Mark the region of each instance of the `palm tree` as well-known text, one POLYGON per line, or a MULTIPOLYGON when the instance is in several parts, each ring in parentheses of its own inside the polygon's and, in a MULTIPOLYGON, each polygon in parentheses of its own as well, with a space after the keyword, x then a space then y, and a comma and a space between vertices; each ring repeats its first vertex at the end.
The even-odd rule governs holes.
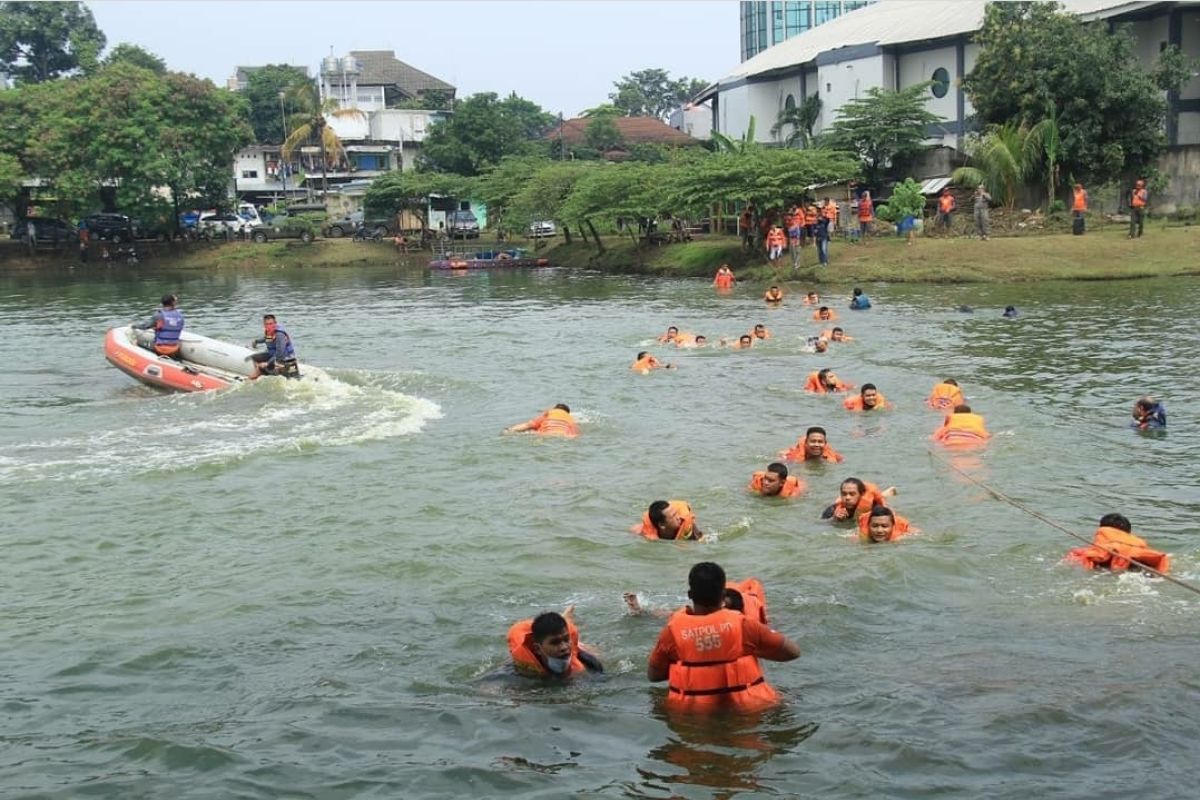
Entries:
POLYGON ((745 154, 757 148, 757 144, 754 139, 756 124, 756 117, 752 114, 749 119, 747 130, 740 139, 735 139, 715 131, 711 132, 711 138, 719 152, 726 152, 738 154, 745 154))
POLYGON ((366 115, 356 108, 344 109, 340 108, 336 99, 328 98, 322 101, 315 82, 301 81, 294 84, 285 91, 285 100, 296 110, 289 119, 291 130, 281 148, 283 160, 289 163, 297 149, 313 140, 319 144, 322 163, 322 191, 328 191, 327 167, 329 155, 341 161, 346 157, 344 146, 338 136, 328 124, 327 116, 343 119, 352 118, 366 119, 366 115))
POLYGON ((785 147, 790 147, 798 141, 802 149, 808 148, 811 144, 813 137, 813 129, 820 114, 822 102, 818 93, 804 99, 799 106, 788 106, 780 111, 776 121, 771 130, 772 135, 778 137, 782 129, 786 126, 792 126, 791 132, 784 138, 783 143, 785 147))
POLYGON ((961 167, 953 172, 951 179, 954 183, 970 187, 985 183, 998 192, 1006 208, 1010 210, 1015 206, 1017 190, 1029 172, 1029 149, 1026 144, 1029 134, 1028 128, 1010 123, 992 126, 970 149, 970 158, 973 166, 961 167))
POLYGON ((1043 164, 1047 181, 1047 211, 1055 198, 1055 191, 1059 185, 1060 173, 1060 164, 1063 154, 1063 148, 1057 120, 1056 108, 1051 104, 1050 116, 1033 125, 1029 130, 1026 142, 1028 164, 1032 166, 1044 158, 1043 164))

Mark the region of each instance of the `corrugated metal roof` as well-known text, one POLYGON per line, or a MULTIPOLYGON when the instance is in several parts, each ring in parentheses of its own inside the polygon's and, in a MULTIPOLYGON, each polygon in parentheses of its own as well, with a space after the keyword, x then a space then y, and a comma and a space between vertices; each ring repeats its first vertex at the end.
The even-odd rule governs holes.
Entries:
MULTIPOLYGON (((852 11, 774 46, 745 61, 718 83, 727 83, 743 78, 762 75, 814 61, 818 54, 850 46, 875 44, 886 46, 953 36, 978 30, 982 23, 987 0, 883 0, 877 3, 852 11)), ((1130 2, 1126 0, 1063 0, 1064 10, 1088 18, 1101 18, 1155 4, 1151 2, 1130 2)), ((698 99, 703 99, 712 93, 706 89, 698 99)))
POLYGON ((939 192, 950 183, 950 177, 938 177, 924 180, 921 186, 921 192, 926 195, 935 194, 939 192))
POLYGON ((419 93, 432 90, 449 93, 454 91, 455 87, 396 58, 393 49, 379 51, 350 51, 350 55, 359 61, 362 69, 358 82, 359 86, 378 85, 394 85, 410 96, 415 96, 419 93))

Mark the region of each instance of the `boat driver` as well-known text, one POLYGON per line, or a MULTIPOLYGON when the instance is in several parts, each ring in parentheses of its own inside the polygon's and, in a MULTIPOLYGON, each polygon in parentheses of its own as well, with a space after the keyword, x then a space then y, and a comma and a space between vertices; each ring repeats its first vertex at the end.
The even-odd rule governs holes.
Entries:
POLYGON ((281 375, 288 378, 300 378, 297 358, 290 336, 282 326, 278 324, 274 314, 265 314, 263 318, 264 335, 252 341, 251 347, 256 348, 261 344, 265 344, 265 351, 253 353, 250 357, 256 368, 252 380, 264 375, 281 375))
POLYGON ((154 340, 151 348, 158 354, 178 358, 180 349, 180 339, 185 323, 183 315, 176 307, 178 300, 175 294, 166 294, 161 299, 162 308, 155 311, 151 319, 140 325, 132 326, 138 330, 154 330, 154 340))

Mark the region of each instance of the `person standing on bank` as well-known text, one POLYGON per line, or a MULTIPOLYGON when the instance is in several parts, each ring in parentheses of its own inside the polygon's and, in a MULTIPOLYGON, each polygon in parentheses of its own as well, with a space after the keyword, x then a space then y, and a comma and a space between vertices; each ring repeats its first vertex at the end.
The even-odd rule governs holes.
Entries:
POLYGON ((1080 183, 1075 183, 1073 189, 1072 211, 1073 221, 1073 235, 1082 235, 1085 231, 1085 215, 1088 209, 1089 201, 1088 193, 1080 183))
POLYGON ((1148 203, 1148 192, 1146 188, 1144 179, 1138 179, 1130 195, 1130 226, 1128 238, 1141 238, 1143 231, 1145 209, 1148 203))
POLYGON ((981 183, 977 187, 974 194, 974 220, 977 235, 984 241, 988 240, 990 232, 990 203, 992 199, 991 195, 987 192, 985 184, 981 183))
POLYGON ((936 219, 938 225, 948 236, 951 231, 953 220, 953 214, 957 208, 957 202, 947 185, 942 191, 938 199, 938 210, 936 219))
POLYGON ((864 191, 859 198, 857 213, 860 230, 860 240, 865 246, 874 218, 874 207, 872 198, 869 191, 864 191))
POLYGON ((298 363, 291 337, 284 328, 278 324, 274 314, 265 314, 263 318, 264 335, 252 341, 251 346, 255 348, 262 343, 266 345, 265 351, 253 353, 249 358, 255 363, 255 373, 251 376, 252 380, 264 375, 281 375, 287 378, 300 378, 298 363))

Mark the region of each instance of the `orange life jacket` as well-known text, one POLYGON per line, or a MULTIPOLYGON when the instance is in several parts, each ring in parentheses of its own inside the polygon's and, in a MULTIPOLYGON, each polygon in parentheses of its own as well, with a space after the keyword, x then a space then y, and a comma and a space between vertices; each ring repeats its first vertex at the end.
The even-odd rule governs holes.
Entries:
POLYGON ((797 209, 787 217, 787 223, 789 228, 798 228, 805 225, 805 212, 801 209, 797 209))
POLYGON ((861 394, 846 397, 843 402, 843 406, 848 410, 858 412, 876 410, 881 410, 890 407, 890 405, 882 393, 877 393, 877 401, 875 406, 869 409, 864 407, 861 394))
POLYGON ((725 269, 717 271, 713 284, 719 288, 731 288, 734 282, 735 277, 731 270, 725 269))
POLYGON ((758 579, 751 577, 739 582, 727 580, 726 587, 738 591, 743 600, 743 613, 745 617, 768 625, 767 604, 764 587, 758 579))
POLYGON ((838 319, 837 313, 833 309, 829 309, 829 315, 826 317, 822 317, 819 309, 812 314, 812 319, 818 321, 837 321, 838 319))
POLYGON ((651 355, 639 359, 631 366, 631 370, 645 374, 652 370, 661 366, 657 358, 651 355))
POLYGON ((760 710, 778 702, 778 696, 766 682, 756 657, 744 655, 743 618, 739 612, 723 609, 704 615, 696 615, 683 608, 668 620, 667 626, 674 641, 679 660, 671 662, 668 672, 667 706, 692 711, 707 711, 719 709, 760 710))
POLYGON ((786 244, 786 235, 782 229, 776 227, 771 229, 767 238, 767 242, 769 246, 782 246, 786 244))
POLYGON ((964 397, 960 387, 945 383, 939 383, 933 387, 929 397, 926 402, 932 408, 948 411, 964 402, 964 397))
POLYGON ((830 445, 826 444, 823 448, 821 456, 810 458, 804 445, 804 440, 801 439, 783 454, 783 460, 792 462, 810 460, 819 460, 828 461, 834 463, 840 463, 844 461, 844 457, 833 449, 830 445))
MULTIPOLYGON (((532 619, 526 619, 511 625, 507 635, 508 647, 515 668, 522 674, 537 676, 545 676, 553 674, 542 663, 533 650, 532 619)), ((579 650, 579 634, 577 628, 571 621, 567 620, 568 633, 570 637, 571 659, 570 667, 566 675, 582 673, 587 669, 578 656, 579 650)))
POLYGON ((678 347, 686 347, 695 346, 696 342, 696 335, 691 333, 680 333, 674 340, 674 344, 678 347))
POLYGON ((831 223, 836 222, 838 215, 838 209, 836 204, 832 203, 828 203, 821 207, 821 216, 831 223))
MULTIPOLYGON (((675 540, 685 540, 693 538, 695 517, 690 505, 686 501, 678 500, 669 500, 669 505, 682 519, 682 523, 675 540)), ((655 540, 661 540, 657 529, 651 521, 649 515, 649 511, 645 511, 642 516, 640 533, 645 538, 655 540)))
MULTIPOLYGON (((860 519, 870 511, 874 505, 887 506, 886 499, 877 485, 868 481, 864 481, 865 489, 857 504, 849 516, 854 519, 860 519)), ((835 510, 847 510, 844 502, 839 495, 833 506, 835 510)))
POLYGON ((868 222, 873 219, 873 202, 869 197, 864 197, 859 200, 858 209, 858 216, 859 220, 868 222))
POLYGON ((805 224, 808 226, 813 226, 817 224, 818 218, 818 209, 814 206, 809 206, 805 211, 805 224))
POLYGON ((1073 191, 1073 201, 1072 210, 1080 212, 1086 211, 1088 207, 1086 190, 1082 189, 1078 189, 1073 191))
MULTIPOLYGON (((893 512, 893 528, 891 533, 886 541, 894 541, 911 532, 911 528, 909 522, 901 516, 893 512)), ((869 534, 869 527, 870 513, 862 513, 858 518, 859 538, 864 541, 871 541, 869 534)))
POLYGON ((1135 208, 1141 208, 1146 206, 1148 197, 1147 189, 1143 188, 1135 188, 1132 193, 1131 198, 1131 206, 1135 208))
POLYGON ((956 201, 952 194, 944 194, 939 197, 938 201, 940 213, 947 214, 953 212, 956 206, 956 201))
MULTIPOLYGON (((804 483, 799 480, 796 476, 790 475, 784 480, 782 488, 778 495, 780 497, 788 498, 800 495, 806 488, 804 483)), ((758 494, 762 494, 762 482, 765 475, 765 471, 757 471, 753 473, 748 489, 750 491, 758 494)))
POLYGON ((579 435, 580 431, 578 424, 570 413, 557 408, 551 408, 545 412, 535 422, 534 430, 537 434, 545 436, 553 436, 574 437, 579 435))
POLYGON ((811 372, 807 377, 804 391, 814 393, 836 393, 846 391, 853 386, 839 380, 833 389, 829 389, 824 386, 819 379, 819 372, 811 372))
POLYGON ((1097 529, 1091 546, 1072 549, 1066 556, 1067 562, 1079 564, 1087 569, 1106 568, 1114 570, 1125 570, 1134 565, 1134 560, 1165 574, 1169 571, 1170 555, 1150 548, 1144 540, 1137 536, 1108 526, 1102 526, 1097 529))
POLYGON ((952 413, 946 417, 942 427, 933 434, 933 440, 948 446, 973 445, 985 442, 990 436, 985 427, 983 417, 973 413, 952 413))

